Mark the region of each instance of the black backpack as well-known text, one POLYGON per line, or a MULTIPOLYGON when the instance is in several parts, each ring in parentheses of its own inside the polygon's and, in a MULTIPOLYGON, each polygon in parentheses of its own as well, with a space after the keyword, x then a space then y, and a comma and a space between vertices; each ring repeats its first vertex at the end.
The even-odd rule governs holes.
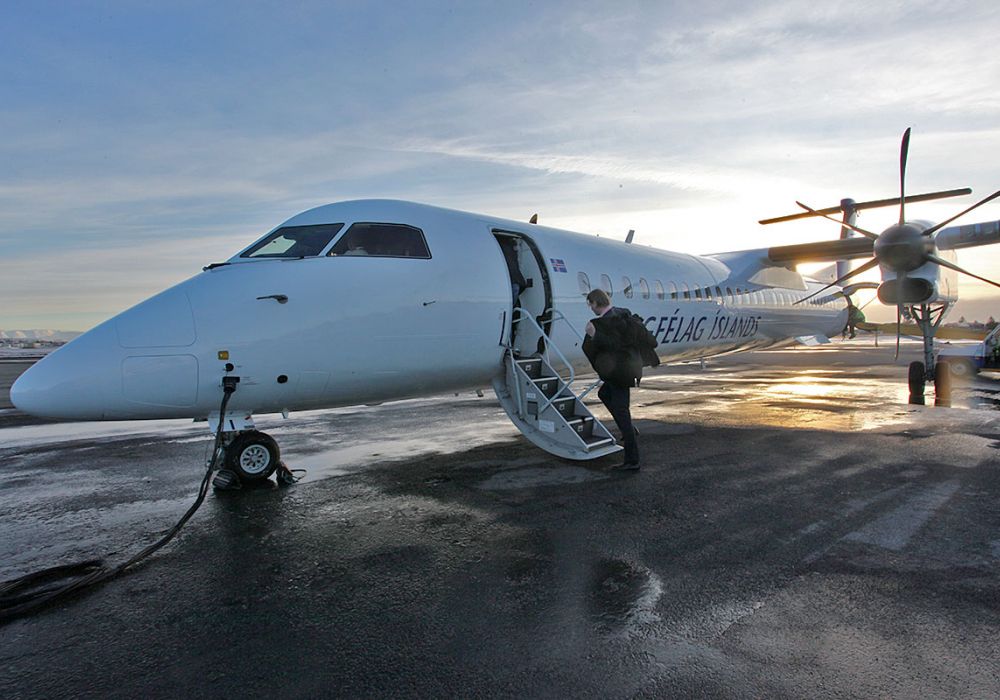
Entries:
POLYGON ((658 343, 654 335, 645 325, 641 317, 636 314, 631 314, 627 320, 627 340, 628 344, 640 350, 647 349, 651 350, 657 347, 658 343))
POLYGON ((646 327, 641 317, 636 314, 629 314, 627 321, 627 336, 628 344, 639 352, 642 366, 655 367, 661 364, 655 350, 658 344, 654 334, 646 327))

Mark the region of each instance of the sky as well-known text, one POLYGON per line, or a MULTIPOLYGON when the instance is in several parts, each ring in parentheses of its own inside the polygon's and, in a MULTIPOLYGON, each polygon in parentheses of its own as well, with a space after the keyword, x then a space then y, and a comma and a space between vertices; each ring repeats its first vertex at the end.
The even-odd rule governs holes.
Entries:
MULTIPOLYGON (((537 212, 543 224, 612 237, 636 229, 635 243, 690 253, 708 253, 836 238, 838 225, 820 220, 760 227, 758 219, 794 212, 796 199, 816 208, 898 195, 899 140, 905 127, 913 127, 907 178, 909 193, 971 186, 973 196, 908 206, 910 217, 941 221, 1000 188, 1000 62, 995 59, 1000 10, 996 2, 711 2, 227 2, 56 2, 7 0, 0 37, 0 329, 84 330, 231 255, 300 210, 349 198, 391 197, 524 220, 537 212)), ((953 319, 1000 316, 1000 290, 964 277, 953 319)), ((977 274, 1000 280, 999 245, 959 252, 959 263, 977 274)), ((899 215, 891 209, 863 213, 858 224, 878 233, 899 215)), ((1000 220, 1000 204, 990 203, 957 223, 1000 220)), ((868 306, 869 318, 895 319, 895 311, 868 306)))

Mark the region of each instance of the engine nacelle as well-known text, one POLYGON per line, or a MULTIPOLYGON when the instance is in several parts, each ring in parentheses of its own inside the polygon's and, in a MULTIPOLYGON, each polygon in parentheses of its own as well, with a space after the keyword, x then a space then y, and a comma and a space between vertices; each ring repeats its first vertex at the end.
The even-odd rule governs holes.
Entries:
MULTIPOLYGON (((957 275, 954 271, 940 266, 932 262, 928 262, 914 270, 906 273, 901 280, 895 271, 882 267, 882 282, 878 290, 878 296, 881 302, 888 305, 934 303, 953 303, 958 300, 957 275)), ((952 251, 938 251, 936 255, 955 263, 957 256, 952 251)))
POLYGON ((937 295, 936 284, 930 280, 908 276, 902 279, 894 279, 883 282, 878 289, 878 299, 886 305, 930 303, 937 295))

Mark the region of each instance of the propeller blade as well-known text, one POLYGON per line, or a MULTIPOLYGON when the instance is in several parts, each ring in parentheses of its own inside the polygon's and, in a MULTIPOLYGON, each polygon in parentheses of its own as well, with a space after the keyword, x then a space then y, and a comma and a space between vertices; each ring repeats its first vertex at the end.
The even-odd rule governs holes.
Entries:
POLYGON ((816 216, 820 216, 839 224, 872 240, 877 240, 878 235, 838 219, 836 219, 811 208, 801 202, 796 201, 797 205, 811 214, 816 216))
POLYGON ((911 128, 908 127, 905 131, 902 140, 900 152, 900 206, 899 225, 904 224, 905 192, 905 172, 907 160, 909 143, 911 128))
POLYGON ((840 278, 822 288, 816 292, 793 303, 793 305, 797 305, 806 301, 818 295, 852 277, 867 271, 878 265, 878 258, 873 258, 859 267, 850 271, 840 278))
POLYGON ((944 267, 951 269, 992 285, 996 287, 1000 287, 1000 283, 995 282, 968 271, 953 263, 933 254, 927 254, 926 258, 944 267))
POLYGON ((962 216, 970 212, 978 207, 995 199, 1000 196, 1000 189, 984 199, 956 215, 946 220, 931 227, 923 232, 923 236, 929 236, 941 229, 962 216))
MULTIPOLYGON (((844 211, 842 205, 834 207, 817 210, 815 214, 808 212, 804 212, 761 220, 758 222, 764 225, 812 217, 817 215, 838 214, 844 211)), ((905 201, 909 203, 927 201, 971 194, 972 190, 968 188, 963 188, 952 190, 935 192, 916 195, 907 195, 905 201)), ((855 211, 899 205, 900 201, 899 197, 855 203, 854 207, 855 211)))
POLYGON ((901 324, 901 314, 902 306, 897 304, 897 331, 895 351, 894 361, 898 361, 900 346, 901 324))

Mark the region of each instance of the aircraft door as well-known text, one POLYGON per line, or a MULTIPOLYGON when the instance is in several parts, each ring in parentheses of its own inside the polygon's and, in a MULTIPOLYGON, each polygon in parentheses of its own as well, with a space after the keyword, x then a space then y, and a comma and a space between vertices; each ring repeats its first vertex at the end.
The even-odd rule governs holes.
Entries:
POLYGON ((548 335, 550 324, 547 311, 551 308, 552 299, 551 284, 540 254, 534 242, 525 235, 513 232, 494 230, 494 234, 506 262, 511 282, 511 312, 508 316, 507 327, 504 336, 517 355, 527 356, 541 351, 541 335, 533 322, 522 319, 530 316, 548 335))

